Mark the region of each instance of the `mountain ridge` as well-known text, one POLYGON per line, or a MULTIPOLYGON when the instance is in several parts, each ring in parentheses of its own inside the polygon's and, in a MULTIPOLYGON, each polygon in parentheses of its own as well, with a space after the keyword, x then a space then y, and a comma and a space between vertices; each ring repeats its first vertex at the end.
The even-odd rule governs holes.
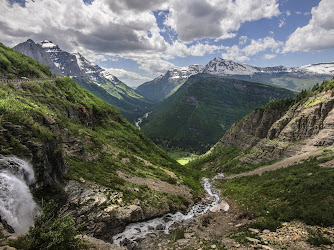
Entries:
POLYGON ((197 65, 198 67, 197 73, 190 70, 187 73, 187 67, 176 67, 166 72, 166 74, 160 76, 149 82, 144 83, 136 89, 144 96, 156 102, 161 101, 175 92, 191 76, 195 74, 203 73, 237 79, 261 83, 274 86, 286 88, 296 91, 300 91, 303 89, 307 89, 319 82, 334 75, 334 62, 312 64, 303 66, 295 67, 276 66, 272 67, 257 67, 246 64, 243 64, 217 57, 204 66, 197 65))
POLYGON ((139 117, 145 112, 147 107, 151 106, 151 102, 142 96, 122 82, 116 77, 97 65, 90 62, 79 53, 70 53, 60 49, 59 46, 48 40, 44 40, 36 44, 33 40, 30 39, 25 42, 18 44, 13 48, 44 64, 49 66, 52 72, 57 75, 64 76, 68 75, 79 83, 83 87, 109 103, 116 106, 125 117, 132 121, 139 117))

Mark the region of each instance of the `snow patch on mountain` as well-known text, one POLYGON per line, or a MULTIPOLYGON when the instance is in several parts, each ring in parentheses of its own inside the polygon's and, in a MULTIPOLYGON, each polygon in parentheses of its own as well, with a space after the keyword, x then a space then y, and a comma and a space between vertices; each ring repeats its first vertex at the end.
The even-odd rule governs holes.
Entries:
POLYGON ((181 67, 176 67, 168 71, 167 74, 169 74, 169 78, 174 79, 187 79, 191 76, 202 72, 204 68, 203 66, 199 65, 189 65, 191 66, 181 67))
POLYGON ((297 67, 301 70, 303 70, 311 73, 323 75, 334 75, 334 61, 332 62, 326 63, 322 63, 307 65, 299 67, 297 67))

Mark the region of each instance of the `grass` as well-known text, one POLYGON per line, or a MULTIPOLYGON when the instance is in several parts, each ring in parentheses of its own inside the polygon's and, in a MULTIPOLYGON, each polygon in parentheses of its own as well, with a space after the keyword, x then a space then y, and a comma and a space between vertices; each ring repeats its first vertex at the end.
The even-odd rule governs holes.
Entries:
POLYGON ((29 57, 22 54, 14 50, 7 47, 0 43, 0 76, 2 75, 10 79, 22 77, 35 78, 46 78, 54 76, 50 71, 48 66, 43 65, 34 60, 29 57))
POLYGON ((198 156, 197 154, 189 152, 178 150, 174 150, 172 151, 168 151, 168 154, 175 160, 180 164, 182 165, 186 165, 187 164, 191 161, 195 160, 198 156))
POLYGON ((334 158, 332 152, 328 152, 325 156, 310 159, 296 165, 274 171, 266 172, 259 176, 258 175, 233 179, 228 181, 220 181, 219 187, 222 191, 223 195, 237 201, 237 202, 249 216, 257 218, 257 223, 253 225, 261 229, 267 227, 277 227, 281 221, 299 220, 311 225, 328 226, 334 225, 334 189, 332 188, 334 184, 334 169, 318 167, 320 163, 325 162, 334 158))

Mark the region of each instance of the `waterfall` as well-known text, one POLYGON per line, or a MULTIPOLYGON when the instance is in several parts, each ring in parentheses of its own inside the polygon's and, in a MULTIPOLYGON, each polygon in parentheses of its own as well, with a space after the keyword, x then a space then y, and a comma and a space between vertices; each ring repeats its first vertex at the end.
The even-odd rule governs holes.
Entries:
POLYGON ((33 168, 29 163, 14 156, 5 157, 0 155, 0 213, 1 219, 7 222, 7 224, 11 226, 17 234, 23 234, 28 231, 29 227, 33 225, 34 218, 39 212, 38 206, 35 202, 28 186, 34 183, 35 179, 33 168))

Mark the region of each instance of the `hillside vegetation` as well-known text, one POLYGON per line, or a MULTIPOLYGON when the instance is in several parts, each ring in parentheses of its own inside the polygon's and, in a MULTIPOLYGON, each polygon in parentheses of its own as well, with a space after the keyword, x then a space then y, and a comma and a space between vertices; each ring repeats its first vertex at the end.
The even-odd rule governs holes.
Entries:
MULTIPOLYGON (((120 115, 118 111, 113 107, 84 89, 67 76, 53 80, 42 80, 5 83, 0 83, 0 154, 17 156, 31 161, 35 169, 36 179, 35 196, 40 199, 56 199, 67 208, 71 208, 67 213, 73 214, 77 223, 85 221, 88 229, 100 227, 96 234, 103 238, 111 237, 113 230, 124 228, 127 223, 153 217, 178 209, 185 209, 192 201, 192 197, 202 192, 200 181, 203 174, 209 174, 181 166, 158 147, 139 130, 120 115), (114 226, 109 226, 104 221, 106 217, 114 220, 114 226), (81 193, 87 191, 87 196, 81 193), (155 182, 162 186, 157 187, 155 182)), ((13 71, 13 77, 30 76, 21 72, 20 66, 14 66, 13 71)), ((21 53, 4 48, 20 60, 21 53)), ((34 68, 44 67, 34 61, 34 68)), ((11 65, 20 65, 14 61, 11 65)), ((46 74, 51 74, 46 69, 46 74)))
POLYGON ((48 66, 43 65, 30 58, 7 47, 0 43, 0 77, 10 78, 9 79, 21 77, 38 78, 45 78, 53 76, 50 71, 48 66))
POLYGON ((171 149, 176 148, 180 148, 187 151, 195 151, 203 153, 218 141, 226 131, 230 128, 232 124, 254 109, 272 100, 294 96, 294 92, 279 88, 233 79, 226 79, 219 77, 204 74, 201 74, 191 77, 179 90, 156 107, 149 116, 147 121, 142 127, 143 131, 158 144, 165 148, 171 149))

